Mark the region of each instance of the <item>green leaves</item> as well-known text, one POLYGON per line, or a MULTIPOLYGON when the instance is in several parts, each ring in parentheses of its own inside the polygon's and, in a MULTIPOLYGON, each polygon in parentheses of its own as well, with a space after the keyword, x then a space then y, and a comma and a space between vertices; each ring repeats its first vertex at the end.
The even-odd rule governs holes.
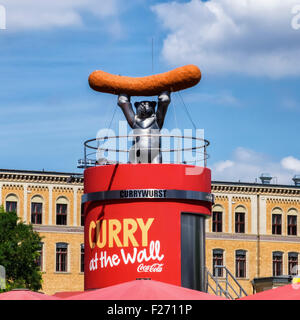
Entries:
POLYGON ((20 221, 20 220, 15 212, 6 213, 2 207, 0 207, 0 265, 4 266, 6 270, 6 290, 10 290, 14 288, 27 288, 33 290, 37 290, 41 289, 42 275, 36 263, 36 261, 39 256, 40 243, 42 239, 37 232, 33 231, 32 225, 27 225, 20 221))

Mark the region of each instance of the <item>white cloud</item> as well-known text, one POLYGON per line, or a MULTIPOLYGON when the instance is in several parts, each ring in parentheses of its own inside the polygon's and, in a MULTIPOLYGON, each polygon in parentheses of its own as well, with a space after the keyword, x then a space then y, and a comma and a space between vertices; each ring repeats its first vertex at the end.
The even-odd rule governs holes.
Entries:
POLYGON ((292 156, 288 156, 290 157, 283 158, 281 161, 281 164, 285 169, 300 173, 300 160, 297 159, 292 156))
POLYGON ((300 75, 299 57, 300 53, 300 31, 292 28, 291 23, 293 18, 292 9, 295 5, 299 4, 299 0, 212 0, 205 2, 198 0, 192 0, 186 3, 169 2, 153 6, 152 10, 156 13, 164 28, 169 32, 164 41, 162 54, 165 60, 174 66, 189 63, 197 64, 206 73, 226 73, 230 72, 261 76, 278 77, 296 75, 300 75))
POLYGON ((45 29, 70 26, 80 26, 83 24, 82 15, 84 13, 89 13, 106 22, 107 30, 113 33, 119 32, 120 28, 119 26, 120 22, 118 18, 121 6, 120 0, 35 0, 1 0, 1 4, 6 8, 7 22, 7 30, 16 31, 30 29, 45 29))
POLYGON ((217 172, 221 172, 221 173, 226 169, 227 169, 235 165, 235 163, 233 161, 229 160, 225 160, 220 162, 215 165, 215 171, 217 172))
POLYGON ((286 184, 293 184, 292 178, 296 174, 300 172, 300 160, 291 156, 284 158, 279 162, 274 161, 264 154, 256 152, 252 150, 240 147, 235 150, 231 159, 229 159, 215 163, 211 167, 213 180, 230 181, 255 182, 255 181, 260 183, 259 176, 263 173, 267 173, 274 177, 271 183, 286 184))

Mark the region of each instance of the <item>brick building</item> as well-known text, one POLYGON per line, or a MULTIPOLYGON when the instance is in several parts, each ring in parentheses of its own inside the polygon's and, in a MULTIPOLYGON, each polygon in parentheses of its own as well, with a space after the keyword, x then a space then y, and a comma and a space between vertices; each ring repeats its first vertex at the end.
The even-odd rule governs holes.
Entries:
POLYGON ((83 193, 83 180, 68 173, 33 171, 0 170, 0 202, 8 212, 15 210, 20 218, 26 223, 33 223, 34 230, 38 231, 43 238, 41 245, 41 257, 39 262, 43 273, 43 292, 50 294, 61 291, 79 291, 83 290, 83 272, 82 268, 83 246, 83 223, 81 215, 81 197, 83 193))
POLYGON ((236 278, 249 295, 253 292, 251 280, 258 278, 276 277, 286 275, 292 275, 297 268, 300 249, 300 232, 299 223, 300 201, 300 186, 294 185, 280 185, 226 182, 212 182, 212 192, 215 196, 215 203, 213 210, 212 219, 207 221, 206 232, 206 264, 209 270, 213 270, 215 264, 225 265, 236 278))
MULTIPOLYGON (((212 218, 207 220, 206 229, 206 266, 211 273, 218 277, 221 282, 226 273, 221 269, 214 269, 214 265, 225 265, 238 280, 249 295, 253 292, 251 281, 255 278, 260 278, 292 274, 298 264, 298 255, 300 251, 300 232, 299 223, 300 201, 300 186, 251 183, 223 182, 212 182, 212 192, 215 196, 215 203, 212 218)), ((75 174, 39 171, 0 170, 0 202, 8 212, 15 210, 24 222, 33 224, 34 228, 42 236, 40 265, 43 273, 43 291, 48 294, 63 291, 83 291, 83 258, 84 254, 83 221, 81 214, 81 197, 83 193, 83 179, 75 174)))

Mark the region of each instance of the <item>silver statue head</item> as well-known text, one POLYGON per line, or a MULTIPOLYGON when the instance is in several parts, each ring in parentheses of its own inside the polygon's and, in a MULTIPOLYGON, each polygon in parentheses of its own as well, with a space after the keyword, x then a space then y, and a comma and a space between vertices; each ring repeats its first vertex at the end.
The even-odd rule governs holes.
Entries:
POLYGON ((142 101, 140 102, 135 102, 134 106, 135 105, 137 112, 136 112, 138 117, 142 119, 144 119, 152 116, 155 112, 156 102, 154 101, 142 101))

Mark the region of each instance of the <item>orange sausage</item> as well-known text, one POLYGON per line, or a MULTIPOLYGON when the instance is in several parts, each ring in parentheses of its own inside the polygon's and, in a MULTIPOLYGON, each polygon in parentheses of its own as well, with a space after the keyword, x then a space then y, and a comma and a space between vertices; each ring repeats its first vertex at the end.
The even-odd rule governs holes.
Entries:
POLYGON ((180 67, 164 73, 143 77, 132 77, 115 75, 99 70, 92 72, 89 77, 89 84, 91 88, 97 91, 105 93, 109 93, 118 95, 123 93, 132 96, 150 96, 159 95, 161 92, 166 91, 173 92, 189 88, 196 85, 201 80, 201 72, 197 66, 193 65, 185 65, 187 66, 180 67))

